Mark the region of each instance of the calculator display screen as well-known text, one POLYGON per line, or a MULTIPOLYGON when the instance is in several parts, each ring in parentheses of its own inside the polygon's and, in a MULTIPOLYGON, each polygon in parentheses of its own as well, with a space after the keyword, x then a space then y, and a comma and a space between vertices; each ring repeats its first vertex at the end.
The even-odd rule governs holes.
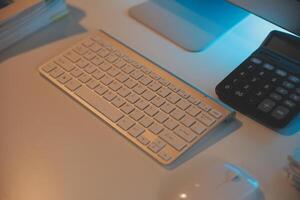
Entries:
POLYGON ((268 42, 265 47, 280 54, 285 55, 285 56, 297 61, 300 62, 300 38, 298 41, 294 40, 291 40, 287 38, 282 38, 276 35, 274 35, 268 42))

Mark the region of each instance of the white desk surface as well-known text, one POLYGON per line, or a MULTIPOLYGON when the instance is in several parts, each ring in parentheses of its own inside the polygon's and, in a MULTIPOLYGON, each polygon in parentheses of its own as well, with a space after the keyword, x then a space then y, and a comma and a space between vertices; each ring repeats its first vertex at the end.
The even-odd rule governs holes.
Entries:
POLYGON ((146 56, 200 89, 215 97, 214 88, 223 78, 255 50, 270 30, 279 28, 254 16, 249 16, 227 33, 206 51, 199 53, 189 53, 179 48, 132 19, 127 14, 128 9, 143 0, 69 0, 71 15, 40 31, 0 54, 0 103, 0 200, 78 200, 87 199, 92 200, 107 199, 112 200, 127 199, 162 200, 165 194, 172 191, 172 185, 179 185, 186 177, 195 176, 206 159, 219 158, 240 165, 248 170, 262 183, 262 189, 267 200, 299 200, 300 194, 287 184, 283 170, 287 163, 286 157, 300 142, 299 126, 300 122, 299 116, 285 131, 294 133, 290 136, 285 136, 269 129, 242 115, 237 113, 238 122, 229 126, 227 136, 213 145, 201 150, 197 149, 182 163, 171 170, 160 165, 69 97, 40 76, 37 70, 38 66, 52 57, 84 36, 86 31, 103 29, 146 56))

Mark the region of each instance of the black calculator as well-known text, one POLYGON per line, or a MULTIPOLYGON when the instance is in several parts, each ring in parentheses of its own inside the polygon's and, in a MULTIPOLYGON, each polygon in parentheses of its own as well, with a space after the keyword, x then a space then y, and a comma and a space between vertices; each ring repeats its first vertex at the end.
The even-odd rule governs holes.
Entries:
POLYGON ((240 112, 245 114, 271 128, 283 128, 299 113, 300 97, 300 38, 289 34, 277 31, 272 31, 258 49, 237 68, 232 72, 220 83, 216 86, 216 92, 220 99, 240 112))

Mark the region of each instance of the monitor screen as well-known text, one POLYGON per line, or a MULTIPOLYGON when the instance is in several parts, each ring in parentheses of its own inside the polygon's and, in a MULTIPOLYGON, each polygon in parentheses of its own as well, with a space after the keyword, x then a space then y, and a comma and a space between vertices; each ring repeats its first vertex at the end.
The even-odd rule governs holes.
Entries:
POLYGON ((291 32, 300 36, 300 0, 246 0, 228 0, 228 1, 245 9, 279 26, 291 32))

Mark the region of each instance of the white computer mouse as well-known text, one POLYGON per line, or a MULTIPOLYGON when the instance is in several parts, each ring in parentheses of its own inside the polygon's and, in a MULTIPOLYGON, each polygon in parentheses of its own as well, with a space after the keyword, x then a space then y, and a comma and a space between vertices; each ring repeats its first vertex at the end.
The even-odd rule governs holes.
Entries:
POLYGON ((187 182, 183 182, 182 185, 176 188, 173 188, 173 194, 167 198, 173 200, 263 200, 264 198, 262 193, 260 189, 260 185, 258 181, 254 179, 251 175, 241 168, 229 163, 223 163, 214 165, 204 169, 199 170, 191 180, 187 182))

